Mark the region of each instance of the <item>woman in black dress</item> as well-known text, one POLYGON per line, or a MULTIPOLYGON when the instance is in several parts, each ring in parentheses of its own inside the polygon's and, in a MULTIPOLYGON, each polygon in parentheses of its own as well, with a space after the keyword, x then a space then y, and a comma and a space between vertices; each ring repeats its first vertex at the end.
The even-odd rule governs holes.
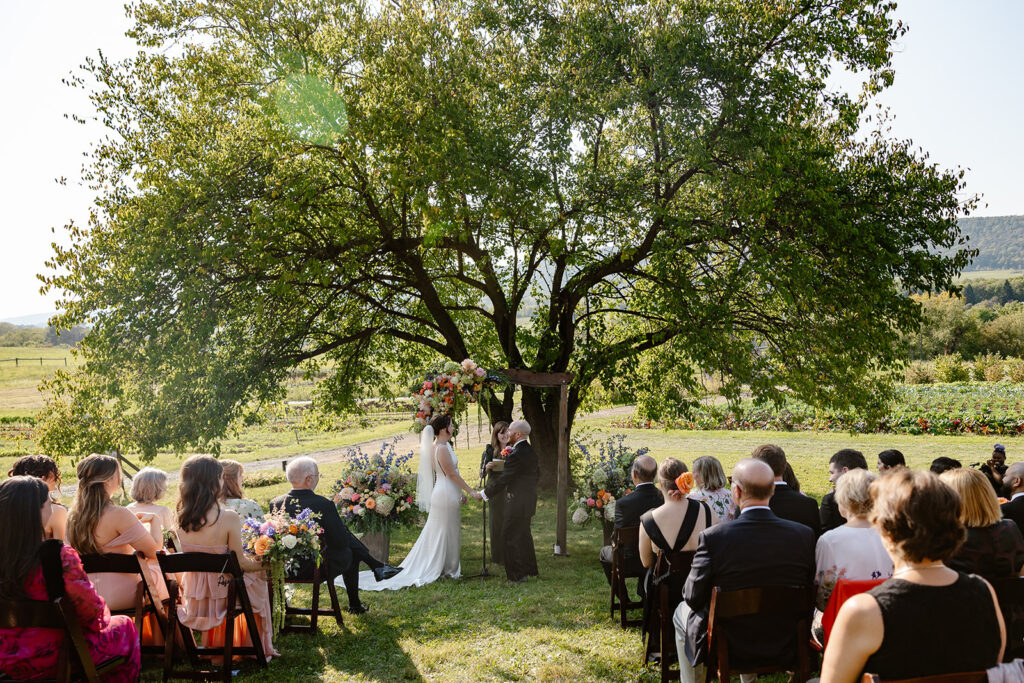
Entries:
MULTIPOLYGON (((480 478, 487 477, 486 485, 491 485, 500 475, 501 470, 497 468, 495 461, 502 462, 504 459, 501 454, 508 442, 508 422, 498 421, 493 426, 492 430, 491 441, 486 447, 482 455, 480 470, 480 478)), ((487 503, 490 511, 490 540, 492 559, 495 563, 503 564, 502 541, 502 526, 504 518, 504 496, 496 496, 487 503)))

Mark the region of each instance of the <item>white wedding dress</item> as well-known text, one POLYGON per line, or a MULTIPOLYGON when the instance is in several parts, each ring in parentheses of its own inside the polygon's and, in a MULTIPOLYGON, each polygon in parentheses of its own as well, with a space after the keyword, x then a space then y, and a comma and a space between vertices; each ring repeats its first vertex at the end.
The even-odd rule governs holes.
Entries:
MULTIPOLYGON (((440 578, 458 578, 461 574, 460 554, 461 546, 461 490, 457 484, 445 476, 438 463, 436 453, 431 458, 435 482, 431 491, 428 516, 424 526, 412 549, 400 566, 402 571, 390 579, 376 582, 371 570, 359 573, 359 589, 366 591, 395 590, 407 587, 427 585, 440 578)), ((456 467, 458 462, 454 451, 447 443, 437 448, 447 448, 456 467)), ((344 586, 343 576, 339 575, 334 583, 339 586, 344 586)))

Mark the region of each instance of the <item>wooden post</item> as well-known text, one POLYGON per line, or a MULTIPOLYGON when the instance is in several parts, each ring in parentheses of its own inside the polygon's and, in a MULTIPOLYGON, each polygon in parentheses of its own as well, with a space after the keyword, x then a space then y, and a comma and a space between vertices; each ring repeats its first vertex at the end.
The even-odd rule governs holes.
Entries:
POLYGON ((556 542, 553 553, 557 556, 568 556, 567 545, 567 520, 568 472, 569 468, 567 434, 567 413, 568 385, 564 380, 560 385, 560 402, 558 428, 556 515, 556 542))

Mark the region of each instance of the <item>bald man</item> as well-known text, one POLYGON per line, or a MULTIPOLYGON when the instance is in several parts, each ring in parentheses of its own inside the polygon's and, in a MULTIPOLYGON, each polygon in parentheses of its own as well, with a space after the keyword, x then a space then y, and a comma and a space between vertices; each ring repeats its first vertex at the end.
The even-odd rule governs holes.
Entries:
MULTIPOLYGON (((695 681, 698 673, 694 666, 703 663, 706 655, 708 614, 712 589, 716 587, 726 590, 764 586, 812 586, 815 572, 815 534, 806 525, 776 517, 769 506, 775 484, 773 471, 765 462, 751 458, 739 461, 733 471, 732 498, 741 513, 736 520, 708 528, 700 534, 697 548, 683 592, 684 601, 678 607, 673 617, 682 681, 695 681)), ((797 652, 793 624, 779 618, 755 616, 728 624, 726 629, 730 650, 730 664, 737 669, 748 669, 764 663, 777 661, 781 655, 791 657, 795 668, 797 652)))
POLYGON ((1024 462, 1017 462, 1010 465, 1003 475, 1003 483, 1005 494, 1009 497, 1009 501, 1001 505, 1001 511, 1004 518, 1014 520, 1024 533, 1024 462))
MULTIPOLYGON (((647 511, 660 506, 664 503, 663 495, 654 484, 654 479, 657 473, 658 463, 654 458, 648 455, 641 455, 634 460, 631 469, 631 478, 635 489, 615 502, 614 513, 614 528, 636 527, 640 526, 640 517, 647 511)), ((625 576, 630 577, 634 576, 639 577, 643 574, 643 568, 637 547, 624 548, 626 564, 624 568, 625 576)), ((599 557, 609 583, 611 582, 612 546, 602 546, 599 557)), ((638 591, 643 598, 643 581, 638 583, 638 591)))

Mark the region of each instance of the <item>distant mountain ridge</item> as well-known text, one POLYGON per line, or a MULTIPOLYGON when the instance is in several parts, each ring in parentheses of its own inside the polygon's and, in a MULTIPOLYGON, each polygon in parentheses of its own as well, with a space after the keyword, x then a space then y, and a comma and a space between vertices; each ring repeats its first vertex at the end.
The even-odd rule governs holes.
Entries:
POLYGON ((1011 216, 973 217, 960 218, 958 222, 964 233, 969 236, 969 247, 980 250, 975 259, 967 268, 965 272, 988 270, 1014 270, 1024 272, 1024 214, 1011 216))
POLYGON ((3 323, 8 323, 19 326, 30 327, 42 327, 44 328, 48 326, 48 320, 56 314, 55 310, 47 313, 39 313, 9 318, 0 320, 3 323))

